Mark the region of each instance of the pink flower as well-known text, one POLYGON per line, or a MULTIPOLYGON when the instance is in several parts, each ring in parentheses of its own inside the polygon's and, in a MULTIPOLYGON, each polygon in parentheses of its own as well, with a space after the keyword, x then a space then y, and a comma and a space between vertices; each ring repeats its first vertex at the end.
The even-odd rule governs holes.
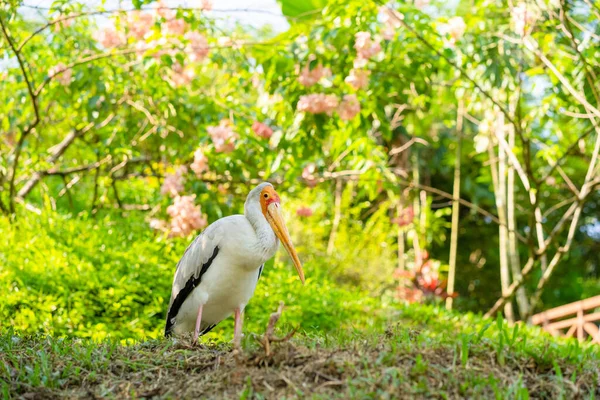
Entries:
POLYGON ((187 236, 195 231, 202 229, 207 225, 207 221, 206 216, 202 214, 200 206, 196 206, 194 203, 195 195, 189 196, 176 196, 174 199, 174 203, 167 208, 167 212, 171 219, 171 231, 169 236, 174 237, 178 236, 183 237, 187 236))
POLYGON ((263 123, 256 121, 255 121, 252 126, 252 130, 254 131, 256 135, 263 138, 268 139, 272 136, 273 132, 273 130, 267 125, 263 123))
POLYGON ((178 19, 174 18, 169 20, 168 20, 165 25, 165 32, 170 35, 179 36, 184 34, 188 28, 186 22, 182 19, 178 19))
POLYGON ((338 109, 338 113, 341 119, 346 120, 351 120, 359 113, 361 109, 360 104, 355 94, 349 94, 345 95, 338 109))
POLYGON ((170 20, 174 18, 175 18, 176 13, 172 10, 170 8, 164 1, 160 0, 155 3, 154 8, 154 16, 157 20, 159 18, 163 18, 166 20, 170 20))
POLYGON ((153 24, 153 18, 151 14, 137 11, 135 11, 128 14, 127 19, 127 23, 129 34, 136 39, 139 40, 143 39, 150 30, 153 24))
POLYGON ((318 93, 316 94, 304 95, 300 97, 297 106, 297 110, 302 112, 306 112, 314 114, 325 113, 331 115, 338 106, 339 102, 337 96, 333 95, 327 95, 323 93, 318 93))
POLYGON ((349 75, 345 78, 345 82, 349 84, 358 90, 363 88, 367 86, 369 82, 369 77, 372 71, 361 69, 352 69, 349 75))
POLYGON ((72 69, 67 69, 67 65, 60 63, 48 71, 48 75, 52 77, 53 76, 56 81, 60 84, 64 86, 69 85, 72 79, 72 69))
POLYGON ((114 28, 108 27, 101 31, 98 37, 98 41, 103 47, 107 49, 117 47, 125 43, 124 39, 121 34, 117 32, 114 28))
POLYGON ((209 52, 209 48, 208 43, 205 37, 201 33, 190 31, 185 34, 184 38, 189 41, 186 47, 186 51, 190 56, 190 61, 201 61, 207 56, 209 52))
POLYGON ((231 122, 228 120, 222 120, 218 126, 210 126, 206 128, 212 140, 215 147, 215 151, 218 152, 229 153, 235 149, 235 140, 239 138, 239 136, 233 130, 231 122))
POLYGON ((300 72, 300 75, 298 79, 301 85, 308 87, 312 86, 320 81, 321 78, 331 76, 331 70, 328 68, 324 68, 320 63, 311 70, 310 69, 310 65, 306 65, 300 72))
POLYGON ((354 48, 356 49, 358 57, 366 60, 375 56, 381 51, 381 47, 378 41, 373 41, 369 32, 359 32, 355 34, 355 43, 354 48))
POLYGON ((161 195, 167 195, 171 197, 177 196, 184 190, 185 179, 185 175, 187 172, 187 167, 183 166, 176 167, 175 173, 168 174, 166 175, 161 188, 161 195))
POLYGON ((414 211, 412 207, 410 206, 403 210, 401 215, 393 219, 392 218, 392 223, 396 224, 401 227, 406 226, 412 223, 413 223, 414 215, 414 211))
POLYGON ((300 217, 309 217, 313 215, 313 211, 310 207, 302 206, 296 210, 296 215, 300 217))
POLYGON ((429 5, 430 4, 430 0, 415 0, 414 4, 417 9, 421 9, 429 5))
POLYGON ((440 24, 438 28, 441 35, 449 35, 450 39, 445 41, 447 46, 452 47, 460 40, 464 34, 466 29, 466 25, 464 21, 461 17, 454 17, 449 19, 447 23, 440 24))
POLYGON ((304 167, 302 174, 302 177, 308 187, 315 187, 317 184, 317 178, 315 175, 316 170, 316 166, 313 162, 304 167))
POLYGON ((391 40, 394 38, 396 31, 401 25, 397 17, 397 13, 386 6, 381 6, 380 11, 382 16, 381 19, 384 24, 384 28, 382 31, 382 35, 385 40, 391 40))
POLYGON ((190 167, 193 170, 197 177, 201 177, 202 173, 208 170, 208 160, 201 149, 199 147, 194 154, 194 160, 190 167))
POLYGON ((188 66, 183 68, 179 63, 175 63, 172 67, 171 74, 171 78, 176 87, 182 86, 190 84, 195 76, 195 73, 192 67, 188 66))

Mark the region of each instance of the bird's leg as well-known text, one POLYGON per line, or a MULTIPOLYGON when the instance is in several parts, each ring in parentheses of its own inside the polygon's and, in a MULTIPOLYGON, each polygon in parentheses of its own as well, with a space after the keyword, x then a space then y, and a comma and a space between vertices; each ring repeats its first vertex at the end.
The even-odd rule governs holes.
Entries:
POLYGON ((193 342, 196 343, 198 339, 200 331, 201 320, 202 318, 203 305, 202 303, 199 307, 197 316, 194 334, 194 337, 193 342))
POLYGON ((234 314, 235 319, 234 330, 234 338, 233 343, 236 350, 240 348, 242 332, 243 318, 243 311, 239 309, 241 308, 236 308, 234 314))

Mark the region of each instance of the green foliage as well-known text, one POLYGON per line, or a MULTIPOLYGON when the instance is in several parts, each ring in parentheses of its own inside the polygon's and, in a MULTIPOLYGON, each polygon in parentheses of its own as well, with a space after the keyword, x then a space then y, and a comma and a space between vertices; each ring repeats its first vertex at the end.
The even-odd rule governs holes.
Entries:
MULTIPOLYGON (((24 334, 42 332, 58 337, 76 337, 100 340, 107 338, 122 340, 136 340, 162 337, 166 312, 175 266, 191 238, 170 240, 147 229, 146 222, 135 213, 124 218, 110 212, 94 217, 83 215, 76 218, 53 213, 41 220, 32 214, 23 214, 11 223, 8 218, 0 218, 0 289, 4 296, 0 308, 0 318, 17 332, 24 334)), ((386 313, 380 302, 363 291, 336 283, 321 258, 308 252, 309 247, 297 246, 306 265, 307 283, 302 286, 287 259, 277 259, 266 266, 253 299, 246 311, 246 332, 259 332, 263 330, 271 313, 275 311, 280 301, 284 301, 287 307, 281 323, 299 327, 308 332, 318 331, 327 332, 346 327, 362 328, 383 322, 386 313)), ((225 321, 208 337, 227 338, 232 337, 232 321, 225 321)))

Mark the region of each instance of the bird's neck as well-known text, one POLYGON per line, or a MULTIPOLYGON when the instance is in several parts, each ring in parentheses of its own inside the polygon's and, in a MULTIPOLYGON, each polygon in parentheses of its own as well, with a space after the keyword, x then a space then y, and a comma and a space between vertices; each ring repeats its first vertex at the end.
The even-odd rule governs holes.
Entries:
POLYGON ((263 214, 259 204, 255 206, 246 204, 244 213, 246 217, 255 230, 257 237, 257 244, 258 248, 264 255, 266 261, 273 257, 278 248, 279 242, 272 228, 263 214))

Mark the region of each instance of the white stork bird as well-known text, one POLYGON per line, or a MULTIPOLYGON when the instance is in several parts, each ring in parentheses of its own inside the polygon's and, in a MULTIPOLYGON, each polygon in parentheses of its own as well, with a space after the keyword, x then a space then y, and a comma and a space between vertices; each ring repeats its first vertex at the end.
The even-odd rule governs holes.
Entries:
POLYGON ((243 311, 253 294, 265 262, 272 258, 277 251, 280 240, 292 259, 303 285, 305 279, 301 263, 291 240, 281 212, 280 198, 270 183, 261 183, 249 193, 245 203, 244 215, 233 215, 218 220, 207 227, 188 247, 178 264, 173 283, 164 336, 194 331, 194 342, 201 335, 207 333, 221 321, 233 313, 235 317, 234 346, 239 347, 242 333, 243 311))

